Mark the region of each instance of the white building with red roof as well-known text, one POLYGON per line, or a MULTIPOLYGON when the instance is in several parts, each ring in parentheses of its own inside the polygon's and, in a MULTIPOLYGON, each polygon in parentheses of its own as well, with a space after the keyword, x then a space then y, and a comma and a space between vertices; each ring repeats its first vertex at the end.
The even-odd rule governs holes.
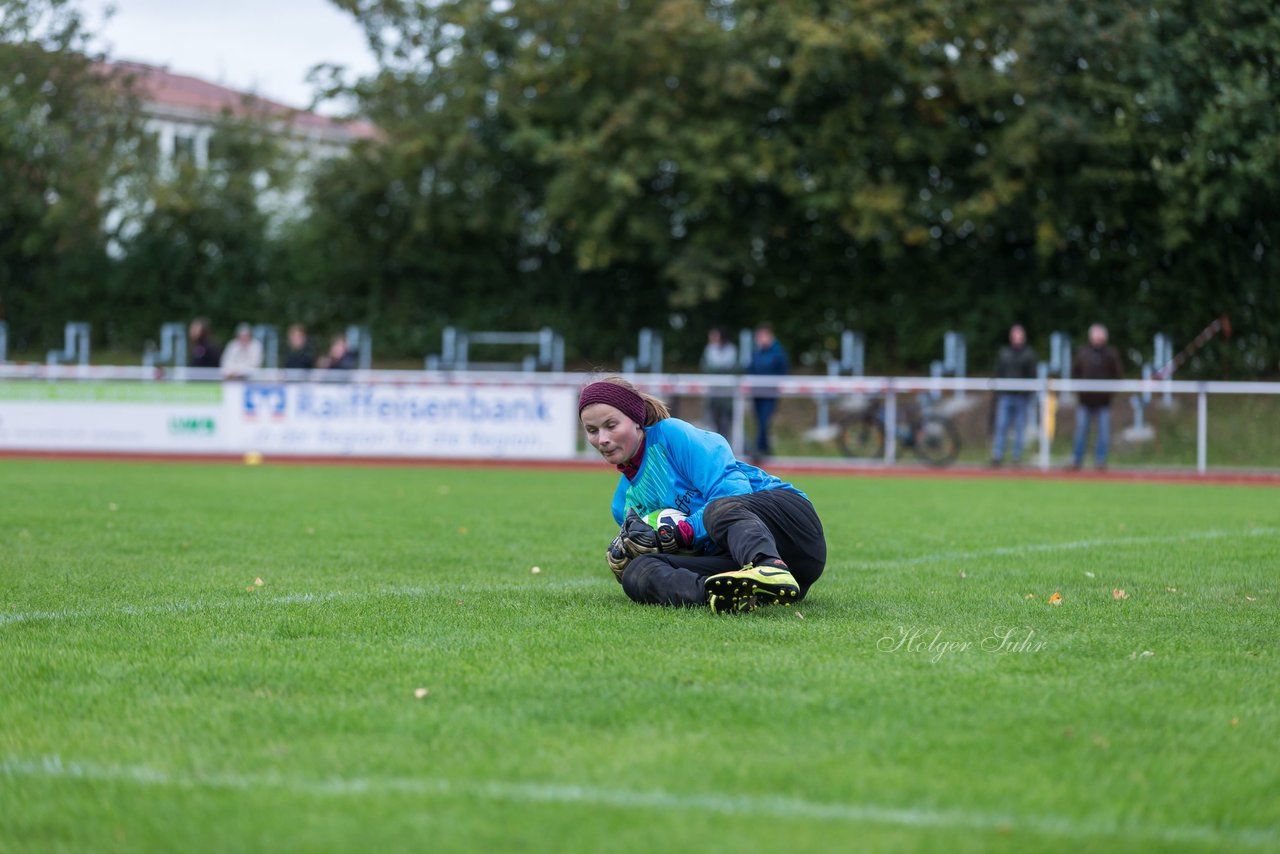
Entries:
MULTIPOLYGON (((188 162, 202 170, 210 164, 210 143, 227 118, 250 120, 271 134, 293 158, 295 178, 284 185, 272 186, 265 171, 252 177, 259 190, 257 203, 275 225, 307 215, 306 178, 312 166, 346 153, 356 142, 378 138, 379 130, 366 120, 343 120, 292 107, 252 94, 152 65, 129 61, 115 61, 100 66, 103 71, 126 79, 139 103, 144 133, 153 138, 161 176, 172 173, 175 162, 188 162)), ((140 210, 130 198, 130 189, 123 183, 106 191, 118 201, 107 216, 107 228, 128 237, 136 226, 131 216, 151 207, 151 200, 142 201, 140 210)), ((109 252, 122 252, 114 238, 109 243, 109 252)))
POLYGON ((209 142, 219 121, 226 115, 257 120, 287 142, 289 148, 309 158, 322 158, 343 153, 358 140, 376 138, 377 128, 365 121, 345 121, 287 106, 265 98, 155 66, 136 62, 117 61, 109 64, 110 70, 128 76, 140 101, 147 131, 156 136, 161 163, 172 163, 175 157, 189 156, 197 167, 203 168, 208 164, 209 142))

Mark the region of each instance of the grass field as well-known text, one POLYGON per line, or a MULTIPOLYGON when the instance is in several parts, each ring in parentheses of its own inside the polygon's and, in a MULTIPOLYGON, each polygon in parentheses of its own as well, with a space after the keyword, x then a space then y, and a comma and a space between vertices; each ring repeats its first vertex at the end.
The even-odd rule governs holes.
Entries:
POLYGON ((1280 492, 1262 487, 1055 481, 796 476, 825 519, 831 550, 827 573, 801 605, 734 617, 629 604, 603 563, 613 476, 607 471, 245 466, 0 460, 0 851, 411 851, 1274 850, 1280 847, 1280 685, 1277 555, 1280 551, 1280 492))

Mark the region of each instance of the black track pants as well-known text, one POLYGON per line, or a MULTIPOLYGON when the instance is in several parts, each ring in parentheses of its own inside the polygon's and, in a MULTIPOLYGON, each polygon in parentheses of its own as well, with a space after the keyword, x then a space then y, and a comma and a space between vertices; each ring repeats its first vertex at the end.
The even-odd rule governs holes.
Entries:
POLYGON ((703 605, 706 601, 704 582, 707 576, 738 569, 758 558, 779 558, 787 564, 800 586, 799 598, 803 599, 810 587, 821 576, 826 560, 826 544, 821 522, 811 503, 796 492, 785 489, 773 489, 761 492, 718 499, 707 505, 703 518, 709 537, 716 546, 714 553, 697 555, 663 554, 642 555, 632 560, 625 569, 622 581, 624 590, 631 599, 639 603, 673 605, 703 605))

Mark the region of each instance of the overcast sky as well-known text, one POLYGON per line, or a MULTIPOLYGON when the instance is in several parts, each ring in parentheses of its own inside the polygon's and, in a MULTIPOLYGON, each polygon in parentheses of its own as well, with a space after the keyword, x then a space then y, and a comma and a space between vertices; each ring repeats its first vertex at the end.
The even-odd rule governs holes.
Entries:
POLYGON ((375 63, 353 18, 335 8, 328 0, 218 0, 214 2, 185 2, 177 0, 79 0, 91 31, 98 34, 97 48, 105 50, 111 58, 141 61, 260 95, 294 107, 307 107, 313 93, 305 78, 309 69, 319 62, 336 62, 362 73, 373 70, 375 63), (115 7, 115 15, 103 23, 107 6, 115 7))

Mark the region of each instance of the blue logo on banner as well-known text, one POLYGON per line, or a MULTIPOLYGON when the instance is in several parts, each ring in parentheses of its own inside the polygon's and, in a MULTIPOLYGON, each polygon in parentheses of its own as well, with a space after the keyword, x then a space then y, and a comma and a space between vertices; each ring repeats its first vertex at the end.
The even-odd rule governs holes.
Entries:
POLYGON ((269 416, 275 419, 283 419, 286 411, 286 394, 284 385, 246 385, 244 389, 244 413, 246 418, 253 419, 263 415, 269 416))

